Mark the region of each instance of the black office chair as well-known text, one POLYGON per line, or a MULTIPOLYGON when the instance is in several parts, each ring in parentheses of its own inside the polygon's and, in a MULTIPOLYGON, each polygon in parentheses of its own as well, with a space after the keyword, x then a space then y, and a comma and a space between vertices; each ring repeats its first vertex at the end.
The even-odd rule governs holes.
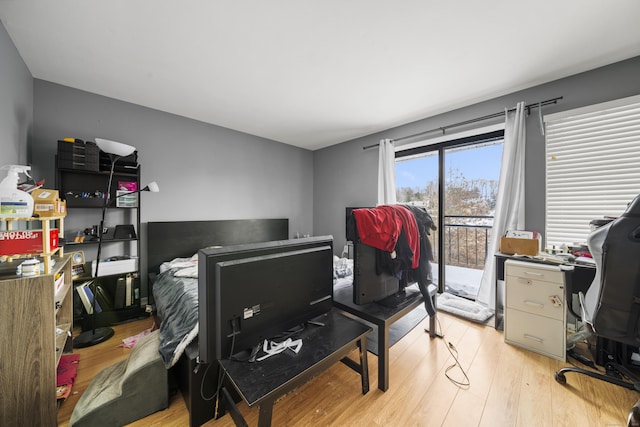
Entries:
MULTIPOLYGON (((640 196, 637 196, 629 205, 623 215, 608 224, 597 229, 590 234, 587 243, 596 264, 596 273, 592 284, 584 294, 580 293, 581 318, 592 330, 595 336, 620 343, 624 347, 640 347, 640 196)), ((555 380, 562 384, 566 383, 565 373, 576 372, 630 389, 640 391, 640 378, 628 369, 627 351, 622 351, 605 363, 606 374, 575 367, 564 367, 554 374, 555 380)), ((632 411, 639 411, 638 402, 632 411)))

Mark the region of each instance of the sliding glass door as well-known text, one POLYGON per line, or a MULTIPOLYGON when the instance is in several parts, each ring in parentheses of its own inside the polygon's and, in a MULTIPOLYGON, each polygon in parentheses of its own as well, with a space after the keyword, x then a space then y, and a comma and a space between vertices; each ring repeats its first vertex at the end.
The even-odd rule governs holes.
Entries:
POLYGON ((434 282, 439 286, 439 292, 446 292, 472 299, 476 299, 491 234, 502 152, 502 130, 491 133, 403 151, 396 152, 396 186, 398 203, 412 204, 424 207, 433 218, 438 228, 431 237, 435 258, 433 262, 434 282))

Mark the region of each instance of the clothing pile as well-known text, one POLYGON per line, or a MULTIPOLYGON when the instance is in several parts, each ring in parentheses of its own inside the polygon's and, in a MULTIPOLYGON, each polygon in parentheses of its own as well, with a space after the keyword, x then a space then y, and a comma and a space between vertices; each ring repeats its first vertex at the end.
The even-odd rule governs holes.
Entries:
POLYGON ((427 288, 432 282, 431 262, 433 258, 433 252, 429 237, 432 230, 437 230, 432 218, 424 208, 408 205, 381 205, 374 208, 354 209, 347 222, 347 238, 354 242, 360 242, 376 249, 376 274, 386 273, 395 276, 405 284, 417 282, 420 290, 425 300, 425 306, 430 317, 436 314, 430 297, 427 288))

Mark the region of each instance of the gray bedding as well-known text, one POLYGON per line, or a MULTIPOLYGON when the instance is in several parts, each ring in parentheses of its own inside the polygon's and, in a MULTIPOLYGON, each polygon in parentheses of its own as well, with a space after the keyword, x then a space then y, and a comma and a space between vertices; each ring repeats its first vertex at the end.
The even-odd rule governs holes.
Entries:
POLYGON ((174 267, 159 274, 153 284, 153 293, 158 315, 161 320, 160 328, 160 345, 159 350, 166 368, 171 368, 185 351, 190 356, 197 355, 198 315, 198 279, 187 275, 181 275, 184 270, 179 267, 174 267))

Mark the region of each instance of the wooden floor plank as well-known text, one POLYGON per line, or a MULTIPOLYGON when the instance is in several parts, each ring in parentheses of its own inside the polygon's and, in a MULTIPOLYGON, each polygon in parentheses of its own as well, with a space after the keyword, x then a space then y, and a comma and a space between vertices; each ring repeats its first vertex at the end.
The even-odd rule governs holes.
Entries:
POLYGON ((495 427, 506 426, 516 426, 519 403, 521 386, 524 368, 522 352, 527 351, 513 346, 506 345, 500 355, 497 361, 498 367, 493 377, 479 426, 495 427))
POLYGON ((450 371, 450 375, 460 383, 468 384, 468 386, 458 386, 458 390, 445 419, 443 425, 448 426, 475 426, 479 425, 486 401, 486 396, 497 365, 496 344, 499 348, 500 342, 494 342, 499 336, 492 328, 484 327, 480 328, 476 327, 469 329, 462 342, 457 345, 463 350, 458 352, 461 365, 450 371), (462 375, 462 368, 466 376, 462 375))
MULTIPOLYGON (((445 313, 438 313, 439 327, 446 339, 431 339, 423 330, 428 327, 428 317, 390 349, 390 388, 386 393, 377 389, 377 357, 369 353, 370 393, 362 396, 359 375, 340 362, 276 402, 273 412, 273 427, 304 426, 521 426, 625 426, 628 409, 640 398, 637 392, 573 373, 567 374, 567 385, 562 385, 553 380, 553 372, 567 364, 504 343, 503 333, 490 326, 478 325, 445 313), (447 347, 450 341, 457 350, 459 360, 470 380, 470 387, 455 386, 445 375, 446 368, 455 362, 447 347)), ((116 335, 106 342, 92 347, 74 350, 81 356, 74 392, 61 406, 58 413, 58 424, 63 427, 68 426, 73 408, 93 377, 104 368, 128 357, 130 350, 119 346, 123 339, 136 334, 152 326, 152 319, 115 326, 116 335)), ((188 413, 181 395, 177 392, 171 396, 169 408, 132 423, 136 427, 159 426, 180 427, 188 425, 188 413)), ((258 410, 240 402, 239 409, 250 425, 257 426, 258 410)), ((210 420, 205 427, 226 427, 235 425, 228 414, 218 420, 210 420)), ((463 378, 457 367, 449 373, 456 379, 463 378)), ((357 360, 355 352, 350 355, 357 360)))
POLYGON ((549 373, 550 371, 551 359, 543 355, 526 351, 520 352, 522 358, 522 362, 524 366, 520 388, 520 398, 518 401, 517 426, 527 427, 532 425, 539 426, 552 426, 552 420, 553 418, 551 400, 551 387, 555 385, 555 381, 549 373))

